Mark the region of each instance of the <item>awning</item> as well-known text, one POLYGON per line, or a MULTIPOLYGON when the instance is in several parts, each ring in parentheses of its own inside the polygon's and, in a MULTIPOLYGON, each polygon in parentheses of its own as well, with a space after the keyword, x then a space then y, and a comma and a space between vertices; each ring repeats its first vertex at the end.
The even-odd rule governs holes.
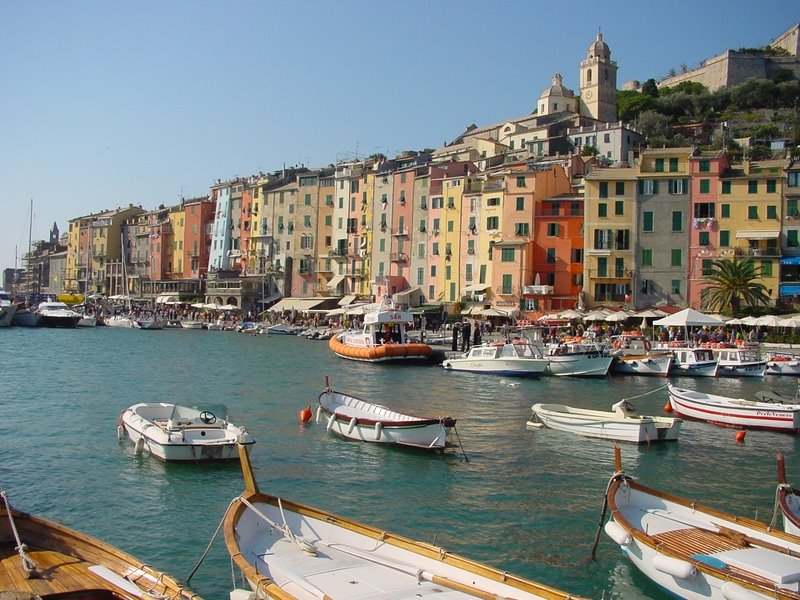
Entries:
POLYGON ((263 304, 269 304, 281 298, 281 294, 280 292, 276 292, 276 293, 262 299, 258 300, 258 303, 263 304))
POLYGON ((785 265, 800 265, 800 256, 796 256, 792 257, 787 257, 781 258, 780 263, 780 264, 785 265))
POLYGON ((295 310, 300 312, 314 309, 325 302, 325 299, 315 298, 284 298, 279 302, 270 308, 269 311, 286 311, 295 310))
POLYGON ((328 289, 333 290, 337 289, 344 280, 344 275, 337 275, 333 277, 330 280, 327 285, 328 289))
POLYGON ((414 286, 397 293, 393 294, 393 300, 398 303, 407 304, 411 304, 414 298, 418 299, 421 294, 421 286, 414 286))
POLYGON ((468 285, 462 288, 462 292, 481 292, 491 288, 491 284, 481 283, 477 283, 479 284, 474 284, 468 285))
POLYGON ((741 230, 736 233, 736 239, 776 239, 780 237, 780 232, 776 230, 741 230))
POLYGON ((155 304, 179 304, 180 300, 178 296, 174 295, 164 295, 156 297, 155 304))
POLYGON ((338 305, 341 306, 347 306, 354 302, 356 298, 356 295, 345 295, 339 300, 338 305))

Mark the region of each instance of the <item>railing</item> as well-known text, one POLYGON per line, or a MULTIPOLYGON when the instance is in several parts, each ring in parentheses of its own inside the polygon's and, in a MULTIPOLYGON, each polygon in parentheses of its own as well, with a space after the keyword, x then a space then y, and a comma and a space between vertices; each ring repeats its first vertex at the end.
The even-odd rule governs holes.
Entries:
POLYGON ((393 252, 395 253, 390 253, 390 261, 395 262, 405 262, 408 260, 408 256, 406 253, 400 252, 393 252))
POLYGON ((553 286, 547 285, 527 285, 523 287, 523 294, 540 295, 549 295, 553 294, 554 290, 553 286))

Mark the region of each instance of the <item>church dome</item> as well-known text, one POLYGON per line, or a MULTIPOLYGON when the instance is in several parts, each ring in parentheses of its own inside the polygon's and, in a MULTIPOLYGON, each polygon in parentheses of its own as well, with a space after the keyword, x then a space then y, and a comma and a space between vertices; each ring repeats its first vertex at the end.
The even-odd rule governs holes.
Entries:
POLYGON ((552 97, 574 98, 574 92, 563 85, 563 79, 561 73, 557 73, 553 76, 552 85, 544 90, 540 95, 539 99, 544 99, 552 97))
POLYGON ((606 59, 606 60, 610 59, 611 53, 609 46, 603 41, 602 34, 598 31, 596 39, 589 47, 587 53, 587 58, 591 59, 594 58, 606 59))

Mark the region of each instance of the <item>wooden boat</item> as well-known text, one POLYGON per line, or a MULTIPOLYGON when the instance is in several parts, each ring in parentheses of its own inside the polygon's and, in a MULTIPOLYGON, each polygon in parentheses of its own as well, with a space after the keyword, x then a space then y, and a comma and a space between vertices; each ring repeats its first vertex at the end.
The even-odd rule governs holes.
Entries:
POLYGON ((712 351, 714 355, 719 361, 719 375, 733 377, 764 377, 768 362, 760 357, 757 345, 756 347, 738 346, 712 347, 712 351))
POLYGON ((671 372, 683 376, 706 377, 716 377, 719 369, 719 361, 713 354, 712 350, 708 348, 678 346, 670 348, 673 354, 671 368, 671 372))
POLYGON ((672 361, 672 351, 668 349, 657 349, 652 347, 652 343, 643 336, 623 333, 619 336, 615 336, 611 338, 613 362, 610 370, 614 372, 628 374, 667 377, 672 361))
POLYGON ((452 417, 426 418, 398 412, 381 405, 375 404, 331 389, 326 376, 326 387, 319 396, 316 417, 317 424, 325 420, 327 430, 351 440, 406 446, 430 450, 444 450, 447 444, 448 431, 457 423, 452 417))
MULTIPOLYGON (((232 501, 224 520, 226 545, 235 566, 258 597, 285 600, 344 600, 370 598, 405 600, 424 598, 438 598, 450 600, 499 598, 565 600, 574 596, 457 555, 431 544, 416 541, 324 511, 260 492, 254 477, 247 450, 239 446, 246 491, 232 501)), ((235 590, 230 596, 247 597, 248 592, 235 590)))
POLYGON ((431 360, 434 350, 426 343, 409 341, 407 333, 408 326, 414 323, 413 315, 409 312, 395 309, 391 301, 385 298, 380 304, 363 316, 363 329, 359 331, 346 331, 333 335, 329 341, 329 347, 336 355, 347 359, 365 362, 376 362, 422 360, 431 360))
POLYGON ((529 427, 541 424, 549 428, 594 438, 636 443, 648 443, 677 440, 683 420, 676 418, 638 415, 634 406, 626 399, 612 405, 612 412, 583 409, 557 404, 539 403, 532 405, 532 418, 528 423, 529 427))
POLYGON ((568 341, 553 345, 548 345, 546 355, 549 362, 548 369, 551 374, 557 376, 603 377, 607 375, 613 359, 606 346, 596 343, 590 343, 583 341, 568 341))
POLYGON ((789 354, 773 353, 767 357, 767 364, 765 374, 770 375, 789 375, 800 376, 800 357, 793 354, 789 354))
POLYGON ((793 433, 800 433, 800 403, 795 404, 727 397, 677 387, 669 383, 668 388, 670 406, 676 415, 703 421, 722 426, 742 428, 765 429, 793 433))
POLYGON ((515 343, 489 343, 472 347, 466 354, 451 356, 443 361, 442 366, 445 370, 513 376, 527 376, 538 377, 546 372, 550 363, 547 357, 543 356, 541 348, 533 344, 517 340, 515 343))
POLYGON ((0 492, 0 518, 4 523, 0 530, 0 597, 15 600, 53 599, 66 600, 125 600, 167 598, 174 600, 201 600, 199 596, 168 575, 144 564, 143 562, 104 542, 59 524, 12 508, 5 492, 0 492))
POLYGON ((224 419, 218 418, 212 412, 168 403, 139 403, 123 411, 118 428, 118 435, 121 440, 126 433, 133 443, 137 454, 146 450, 159 459, 165 461, 226 461, 239 459, 236 447, 237 440, 247 445, 255 442, 243 427, 238 427, 224 419))
POLYGON ((776 494, 776 502, 782 515, 784 531, 796 536, 800 536, 800 491, 788 484, 785 471, 785 466, 783 454, 778 452, 777 456, 778 464, 778 486, 776 494))
POLYGON ((607 487, 606 505, 611 511, 612 518, 604 526, 605 531, 619 546, 632 563, 648 577, 671 594, 680 598, 717 600, 748 599, 773 599, 800 600, 800 539, 748 518, 728 514, 693 501, 643 486, 622 473, 619 448, 615 448, 617 468, 607 487))

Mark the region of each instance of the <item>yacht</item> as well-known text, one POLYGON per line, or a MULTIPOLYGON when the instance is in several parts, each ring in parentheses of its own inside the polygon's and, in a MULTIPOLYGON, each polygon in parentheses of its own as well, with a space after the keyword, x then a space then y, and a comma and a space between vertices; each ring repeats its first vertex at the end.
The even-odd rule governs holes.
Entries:
POLYGON ((6 327, 10 326, 16 312, 16 307, 13 303, 9 293, 4 290, 5 289, 0 288, 0 327, 6 327))
POLYGON ((80 320, 82 315, 69 307, 66 303, 57 301, 47 301, 40 304, 36 310, 39 317, 39 324, 45 327, 62 328, 75 328, 80 320))

